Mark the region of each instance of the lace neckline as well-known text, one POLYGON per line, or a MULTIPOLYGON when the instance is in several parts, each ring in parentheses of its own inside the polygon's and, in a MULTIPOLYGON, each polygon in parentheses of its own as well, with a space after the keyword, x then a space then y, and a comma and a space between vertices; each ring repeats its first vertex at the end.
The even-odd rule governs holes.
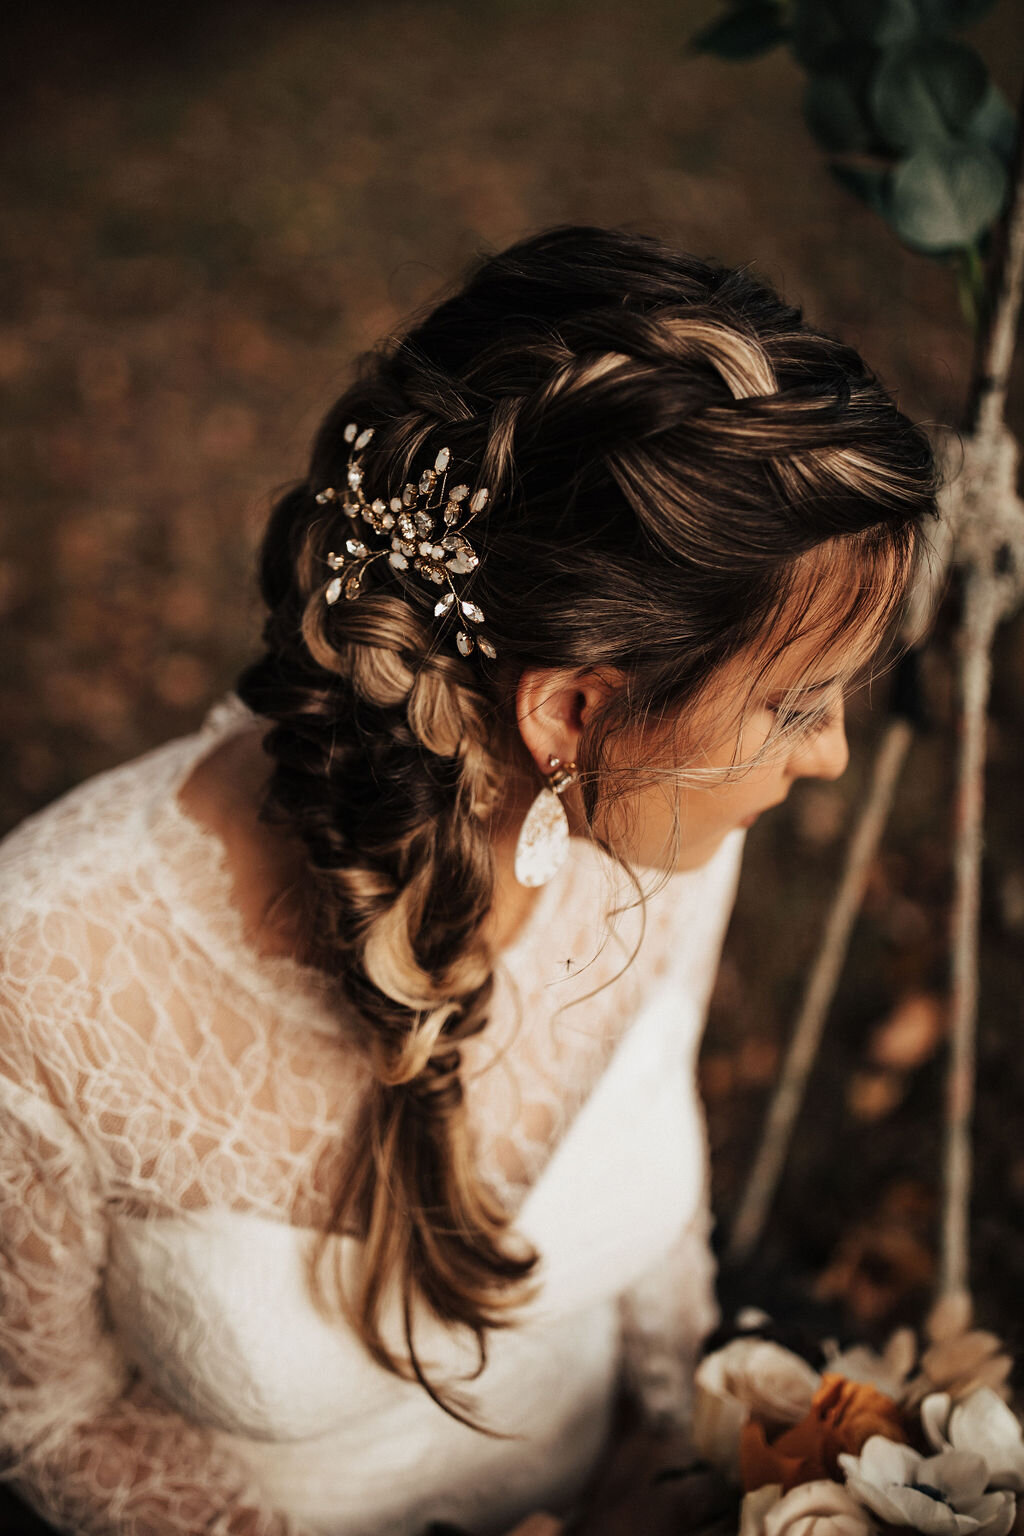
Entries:
MULTIPOLYGON (((335 980, 319 969, 285 955, 271 955, 257 949, 246 936, 242 915, 232 899, 234 883, 226 846, 217 833, 188 815, 177 794, 206 754, 237 731, 252 727, 260 718, 232 691, 213 704, 163 787, 150 828, 161 850, 157 878, 175 920, 219 966, 258 998, 272 1002, 276 1012, 336 1034, 340 1001, 335 980)), ((544 887, 514 939, 499 951, 496 962, 514 974, 522 955, 532 949, 566 895, 581 840, 571 840, 569 860, 544 887)))

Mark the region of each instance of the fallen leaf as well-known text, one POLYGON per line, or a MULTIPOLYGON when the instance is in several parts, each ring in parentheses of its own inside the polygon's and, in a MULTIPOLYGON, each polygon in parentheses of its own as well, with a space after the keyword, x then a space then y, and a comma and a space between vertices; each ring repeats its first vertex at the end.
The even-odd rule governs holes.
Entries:
POLYGON ((851 1114, 858 1120, 869 1122, 880 1120, 889 1114, 902 1102, 905 1092, 903 1079, 897 1072, 884 1071, 863 1071, 855 1073, 848 1084, 847 1093, 847 1104, 851 1114))
POLYGON ((878 1065, 899 1071, 909 1071, 918 1068, 933 1055, 943 1037, 946 1026, 946 1006, 941 998, 931 993, 914 993, 906 996, 898 1002, 892 1011, 872 1032, 868 1048, 869 1058, 878 1065))

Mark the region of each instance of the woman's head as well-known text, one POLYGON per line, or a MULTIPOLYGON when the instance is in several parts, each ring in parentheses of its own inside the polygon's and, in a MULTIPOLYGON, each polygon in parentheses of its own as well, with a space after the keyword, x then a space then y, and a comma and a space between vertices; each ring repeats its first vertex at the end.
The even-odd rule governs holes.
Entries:
MULTIPOLYGON (((845 733, 843 686, 874 654, 870 631, 840 642, 822 656, 813 638, 803 637, 781 652, 760 682, 752 686, 753 657, 741 655, 715 669, 702 707, 690 706, 662 732, 625 738, 608 763, 623 789, 599 808, 594 832, 630 866, 672 871, 699 868, 711 858, 724 837, 740 826, 749 827, 761 812, 784 801, 797 777, 838 778, 850 758, 845 733), (785 711, 788 729, 779 726, 785 711)), ((569 674, 532 671, 525 675, 518 694, 520 729, 532 759, 552 746, 563 762, 578 753, 583 724, 613 690, 628 687, 628 679, 596 672, 569 674)), ((590 828, 568 795, 570 828, 574 835, 587 837, 590 828)))
MULTIPOLYGON (((892 634, 920 548, 918 528, 935 511, 936 471, 928 444, 852 348, 814 328, 749 271, 710 264, 651 239, 611 230, 568 227, 541 233, 480 264, 459 289, 367 356, 318 432, 308 478, 277 503, 261 553, 266 652, 239 679, 242 697, 277 724, 267 743, 277 762, 266 809, 306 838, 311 866, 310 946, 366 1020, 365 1042, 380 1085, 370 1152, 355 1155, 342 1205, 370 1235, 368 1252, 443 1315, 480 1329, 497 1322, 530 1263, 507 1258, 501 1241, 506 1219, 480 1189, 463 1140, 457 1042, 485 1024, 493 964, 480 930, 494 891, 492 828, 538 789, 550 755, 576 760, 580 780, 564 797, 576 828, 618 859, 670 869, 701 863, 738 820, 782 798, 792 777, 842 772, 841 688, 892 634), (375 429, 360 461, 375 495, 392 496, 445 445, 460 478, 491 493, 472 540, 481 560, 459 589, 483 608, 497 656, 460 655, 424 581, 375 561, 358 600, 327 605, 328 552, 344 545, 345 517, 314 494, 344 481, 349 420, 375 429), (385 1229, 398 1183, 409 1214, 407 1234, 385 1229)), ((373 1325, 380 1294, 368 1281, 354 1308, 370 1346, 389 1364, 373 1325)))
MULTIPOLYGON (((450 446, 459 477, 491 489, 489 511, 475 524, 480 566, 461 586, 482 605, 499 654, 492 662, 478 652, 458 668, 499 726, 508 724, 522 675, 533 669, 593 670, 624 682, 595 723, 602 741, 585 742, 580 791, 592 823, 600 802, 635 788, 637 769, 651 774, 649 722, 675 718, 693 727, 672 739, 671 769, 699 768, 709 745, 701 692, 721 703, 719 680, 730 666, 771 665, 774 652, 812 632, 816 653, 830 645, 860 655, 898 610, 914 557, 915 529, 933 493, 931 451, 851 347, 817 332, 746 271, 717 268, 643 238, 600 230, 561 229, 524 242, 490 261, 385 352, 372 354, 318 435, 311 475, 314 486, 340 481, 348 451, 341 429, 349 417, 374 425, 375 437, 363 459, 369 484, 394 491, 441 446, 450 446), (637 762, 624 760, 622 736, 635 738, 637 762), (624 772, 607 771, 614 738, 624 772)), ((367 575, 371 590, 399 594, 426 618, 437 595, 411 573, 403 579, 380 561, 367 575)), ((349 611, 321 611, 307 621, 328 649, 361 632, 366 596, 349 611)), ((321 560, 342 519, 337 512, 311 533, 321 560)), ((454 656, 454 617, 431 641, 454 656)), ((549 754, 574 756, 545 743, 532 766, 541 770, 549 754)), ((522 765, 520 742, 505 740, 506 757, 522 765)), ((332 573, 323 563, 310 572, 324 585, 332 573)))

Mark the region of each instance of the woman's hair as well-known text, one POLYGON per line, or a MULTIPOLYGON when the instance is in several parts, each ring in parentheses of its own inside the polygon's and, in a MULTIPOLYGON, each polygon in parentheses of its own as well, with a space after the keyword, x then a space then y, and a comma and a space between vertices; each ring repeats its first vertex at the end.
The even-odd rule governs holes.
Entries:
POLYGON ((549 229, 479 262, 460 288, 359 359, 354 379, 319 427, 308 477, 277 500, 260 549, 264 653, 241 672, 239 696, 273 724, 264 741, 274 765, 261 815, 299 835, 309 853, 308 956, 334 978, 358 1025, 373 1084, 341 1170, 333 1227, 364 1239, 357 1283, 339 1302, 380 1365, 419 1382, 454 1416, 473 1421, 424 1376, 413 1342, 412 1303, 421 1298, 440 1320, 472 1329, 484 1367, 487 1329, 504 1326, 529 1287, 538 1255, 512 1244, 511 1217, 473 1168, 460 1077, 460 1043, 486 1025, 494 961, 480 929, 492 901, 494 869, 486 818, 500 805, 504 775, 521 747, 515 713, 516 682, 526 668, 607 669, 625 679, 587 720, 576 754, 584 819, 596 842, 618 858, 597 829, 606 810, 653 770, 682 779, 700 739, 694 723, 718 668, 744 653, 764 657, 757 677, 818 614, 820 650, 873 626, 881 638, 896 622, 919 558, 923 518, 936 515, 938 472, 925 433, 910 421, 852 347, 811 326, 763 280, 622 230, 572 226, 549 229), (437 594, 420 577, 374 562, 359 600, 325 605, 328 551, 345 547, 344 513, 314 500, 318 489, 345 484, 348 421, 375 428, 361 461, 372 494, 390 498, 445 445, 459 479, 491 489, 487 512, 473 523, 480 565, 459 587, 482 606, 498 656, 461 656, 432 613, 437 594), (382 1306, 392 1283, 403 1303, 407 1363, 384 1342, 382 1306))

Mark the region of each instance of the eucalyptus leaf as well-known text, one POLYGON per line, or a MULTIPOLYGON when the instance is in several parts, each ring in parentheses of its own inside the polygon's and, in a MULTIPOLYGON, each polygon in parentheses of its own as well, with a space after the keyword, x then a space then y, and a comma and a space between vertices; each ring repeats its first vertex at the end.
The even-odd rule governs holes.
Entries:
POLYGON ((862 44, 847 48, 842 67, 810 74, 805 86, 802 104, 803 115, 812 134, 827 151, 840 153, 869 152, 879 147, 868 107, 869 86, 878 58, 875 50, 862 44))
POLYGON ((959 135, 982 104, 988 85, 987 67, 975 51, 964 44, 943 38, 931 38, 890 51, 880 62, 870 89, 870 111, 880 134, 894 151, 911 150, 930 141, 959 135))
POLYGON ((753 57, 766 52, 788 37, 789 30, 785 23, 782 7, 776 0, 755 0, 749 4, 745 4, 713 22, 690 38, 688 47, 691 51, 709 53, 728 59, 741 59, 753 57))
POLYGON ((849 37, 838 0, 795 0, 792 25, 791 45, 795 58, 808 70, 830 70, 840 57, 849 37))
POLYGON ((1009 167, 1012 161, 1018 130, 1017 118, 1007 98, 995 83, 990 79, 984 96, 975 111, 964 125, 964 137, 988 145, 1009 167))
POLYGON ((922 146, 893 170, 887 217, 900 238, 914 249, 931 254, 969 246, 995 221, 1002 209, 1008 189, 1008 178, 1004 166, 991 148, 975 142, 957 143, 949 140, 922 146))
POLYGON ((887 49, 915 39, 920 34, 920 18, 915 0, 846 0, 845 7, 850 35, 880 48, 887 49))
POLYGON ((830 162, 829 169, 837 181, 855 195, 875 212, 890 220, 890 209, 892 172, 889 168, 882 169, 852 165, 840 162, 830 162))
POLYGON ((923 29, 932 32, 942 32, 971 25, 989 11, 996 0, 915 0, 923 29))
POLYGON ((792 46, 795 57, 807 69, 829 71, 842 62, 842 51, 852 43, 868 44, 878 48, 889 48, 920 39, 921 28, 915 0, 794 0, 792 31, 792 46))

